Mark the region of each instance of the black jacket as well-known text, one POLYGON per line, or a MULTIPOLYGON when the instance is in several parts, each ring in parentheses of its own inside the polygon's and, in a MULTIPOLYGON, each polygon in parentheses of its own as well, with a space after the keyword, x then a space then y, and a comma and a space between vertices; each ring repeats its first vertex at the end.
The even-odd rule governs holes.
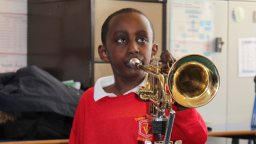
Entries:
POLYGON ((31 66, 20 69, 15 73, 4 73, 0 74, 0 111, 9 112, 54 112, 65 116, 74 117, 75 111, 81 97, 84 91, 75 89, 75 88, 65 85, 45 71, 35 66, 31 66))

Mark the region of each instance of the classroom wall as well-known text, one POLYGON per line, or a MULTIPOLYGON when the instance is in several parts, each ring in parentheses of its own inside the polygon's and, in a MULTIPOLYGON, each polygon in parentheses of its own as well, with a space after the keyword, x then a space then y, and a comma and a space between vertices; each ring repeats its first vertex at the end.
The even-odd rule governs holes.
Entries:
MULTIPOLYGON (((256 9, 256 2, 248 1, 229 1, 228 3, 229 7, 228 12, 228 22, 229 20, 228 29, 228 64, 227 77, 228 81, 227 86, 227 124, 241 124, 245 125, 250 126, 255 95, 254 85, 253 77, 238 77, 238 61, 239 63, 238 54, 238 38, 249 38, 256 37, 256 23, 253 23, 253 13, 256 9), (233 20, 232 15, 232 10, 238 6, 243 8, 245 12, 245 16, 244 20, 238 23, 233 20)), ((240 144, 247 144, 247 140, 240 140, 240 144)), ((228 143, 232 142, 228 139, 228 143)))
MULTIPOLYGON (((215 37, 222 37, 224 44, 221 53, 213 53, 213 61, 219 69, 220 75, 220 88, 218 93, 214 99, 210 103, 205 106, 198 108, 197 109, 204 119, 209 125, 228 124, 239 124, 244 125, 249 127, 250 126, 253 107, 255 95, 253 77, 239 77, 238 74, 238 38, 251 38, 256 36, 256 25, 253 21, 253 13, 256 9, 256 2, 250 1, 225 1, 213 0, 209 2, 214 2, 215 6, 215 37), (232 16, 232 12, 234 8, 239 6, 245 10, 245 19, 241 22, 235 22, 232 16)), ((231 138, 219 138, 209 137, 207 144, 231 144, 231 138)), ((247 144, 249 140, 239 140, 240 144, 247 144)), ((200 0, 192 1, 195 2, 204 2, 206 1, 200 0)), ((168 22, 170 27, 172 21, 169 19, 168 22)), ((171 1, 169 1, 170 6, 171 8, 171 1)), ((169 16, 170 17, 171 13, 169 10, 169 16)), ((169 31, 168 36, 171 35, 169 31)))
POLYGON ((254 88, 254 84, 253 77, 238 77, 238 38, 247 38, 256 37, 256 25, 253 21, 253 11, 256 10, 256 2, 249 2, 233 1, 229 1, 229 8, 228 12, 230 16, 229 17, 229 29, 228 34, 229 40, 228 38, 229 43, 228 50, 228 84, 227 82, 228 87, 227 92, 228 96, 227 111, 228 115, 227 116, 227 123, 239 123, 250 126, 253 107, 255 95, 254 88), (239 6, 245 9, 245 17, 243 21, 239 23, 234 21, 231 15, 234 8, 239 6))
MULTIPOLYGON (((214 0, 194 0, 192 1, 188 0, 185 2, 199 2, 197 3, 206 2, 213 2, 215 7, 214 18, 214 37, 222 37, 223 41, 225 42, 223 46, 222 52, 213 52, 213 56, 212 60, 218 68, 220 76, 220 88, 217 94, 213 100, 209 103, 206 105, 196 109, 198 110, 198 111, 202 116, 205 121, 209 126, 217 124, 226 124, 226 120, 227 110, 226 108, 227 104, 227 57, 228 50, 227 49, 228 43, 227 45, 228 37, 227 33, 228 27, 228 12, 227 14, 228 6, 228 2, 226 1, 214 0)), ((170 37, 171 33, 171 27, 172 23, 171 19, 172 13, 171 6, 172 8, 172 1, 168 1, 168 23, 167 25, 169 30, 168 31, 169 41, 167 41, 170 49, 171 49, 171 47, 170 43, 172 42, 172 38, 170 37)), ((226 138, 219 138, 209 137, 207 143, 208 144, 226 144, 226 138)))
MULTIPOLYGON (((213 3, 215 7, 214 14, 214 37, 222 37, 223 41, 225 42, 223 46, 222 52, 212 52, 213 56, 212 60, 217 67, 219 71, 220 75, 220 88, 216 96, 211 102, 204 106, 196 109, 201 113, 201 114, 206 122, 206 123, 211 124, 225 124, 226 122, 226 100, 227 94, 226 89, 227 81, 226 76, 227 78, 227 32, 228 18, 227 11, 228 5, 227 1, 221 1, 215 0, 209 1, 209 0, 206 2, 213 2, 213 3)), ((168 36, 172 35, 171 34, 171 28, 172 22, 170 18, 173 14, 169 11, 168 21, 169 31, 168 36)), ((186 2, 193 2, 202 3, 207 1, 197 0, 191 1, 187 0, 186 2)), ((172 1, 169 2, 169 6, 168 10, 172 8, 172 1)), ((170 37, 169 41, 169 45, 174 40, 170 37)))

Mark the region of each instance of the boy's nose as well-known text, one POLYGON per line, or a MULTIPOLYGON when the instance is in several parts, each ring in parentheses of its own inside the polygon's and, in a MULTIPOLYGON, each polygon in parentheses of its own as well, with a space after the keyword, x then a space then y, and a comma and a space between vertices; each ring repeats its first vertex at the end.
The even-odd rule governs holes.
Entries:
POLYGON ((128 53, 131 54, 135 54, 139 53, 139 50, 136 44, 133 43, 132 45, 131 43, 128 49, 128 53))

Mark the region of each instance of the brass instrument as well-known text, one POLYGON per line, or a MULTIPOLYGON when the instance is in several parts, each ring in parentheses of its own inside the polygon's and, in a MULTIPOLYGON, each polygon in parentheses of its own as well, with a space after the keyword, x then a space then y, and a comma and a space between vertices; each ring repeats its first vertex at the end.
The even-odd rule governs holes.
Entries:
MULTIPOLYGON (((192 54, 183 57, 176 61, 171 67, 165 68, 159 64, 160 58, 155 58, 153 62, 146 66, 141 64, 139 60, 135 58, 131 59, 129 63, 131 67, 135 67, 142 70, 146 72, 147 78, 147 83, 145 87, 141 87, 137 93, 142 101, 150 101, 150 112, 153 118, 152 124, 153 128, 153 134, 158 136, 158 141, 154 144, 171 144, 170 139, 175 113, 172 109, 173 99, 178 103, 184 107, 193 108, 200 107, 210 102, 215 96, 219 88, 220 84, 220 78, 218 70, 212 61, 205 57, 201 55, 192 54), (169 117, 165 116, 165 110, 167 109, 169 113, 169 117), (162 141, 162 135, 166 135, 164 141, 162 141), (165 91, 169 89, 170 95, 165 91), (167 89, 165 86, 166 82, 168 87, 167 89)), ((176 141, 175 144, 181 144, 181 141, 176 141)), ((146 141, 145 144, 149 144, 152 142, 146 141)))

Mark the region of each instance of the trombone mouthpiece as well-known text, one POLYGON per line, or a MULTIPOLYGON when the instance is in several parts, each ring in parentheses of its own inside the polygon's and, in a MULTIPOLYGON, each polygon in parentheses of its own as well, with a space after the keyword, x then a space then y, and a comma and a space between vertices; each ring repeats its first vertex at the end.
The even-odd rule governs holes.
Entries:
POLYGON ((138 65, 143 63, 137 58, 132 58, 129 62, 129 66, 133 68, 137 68, 138 65))

